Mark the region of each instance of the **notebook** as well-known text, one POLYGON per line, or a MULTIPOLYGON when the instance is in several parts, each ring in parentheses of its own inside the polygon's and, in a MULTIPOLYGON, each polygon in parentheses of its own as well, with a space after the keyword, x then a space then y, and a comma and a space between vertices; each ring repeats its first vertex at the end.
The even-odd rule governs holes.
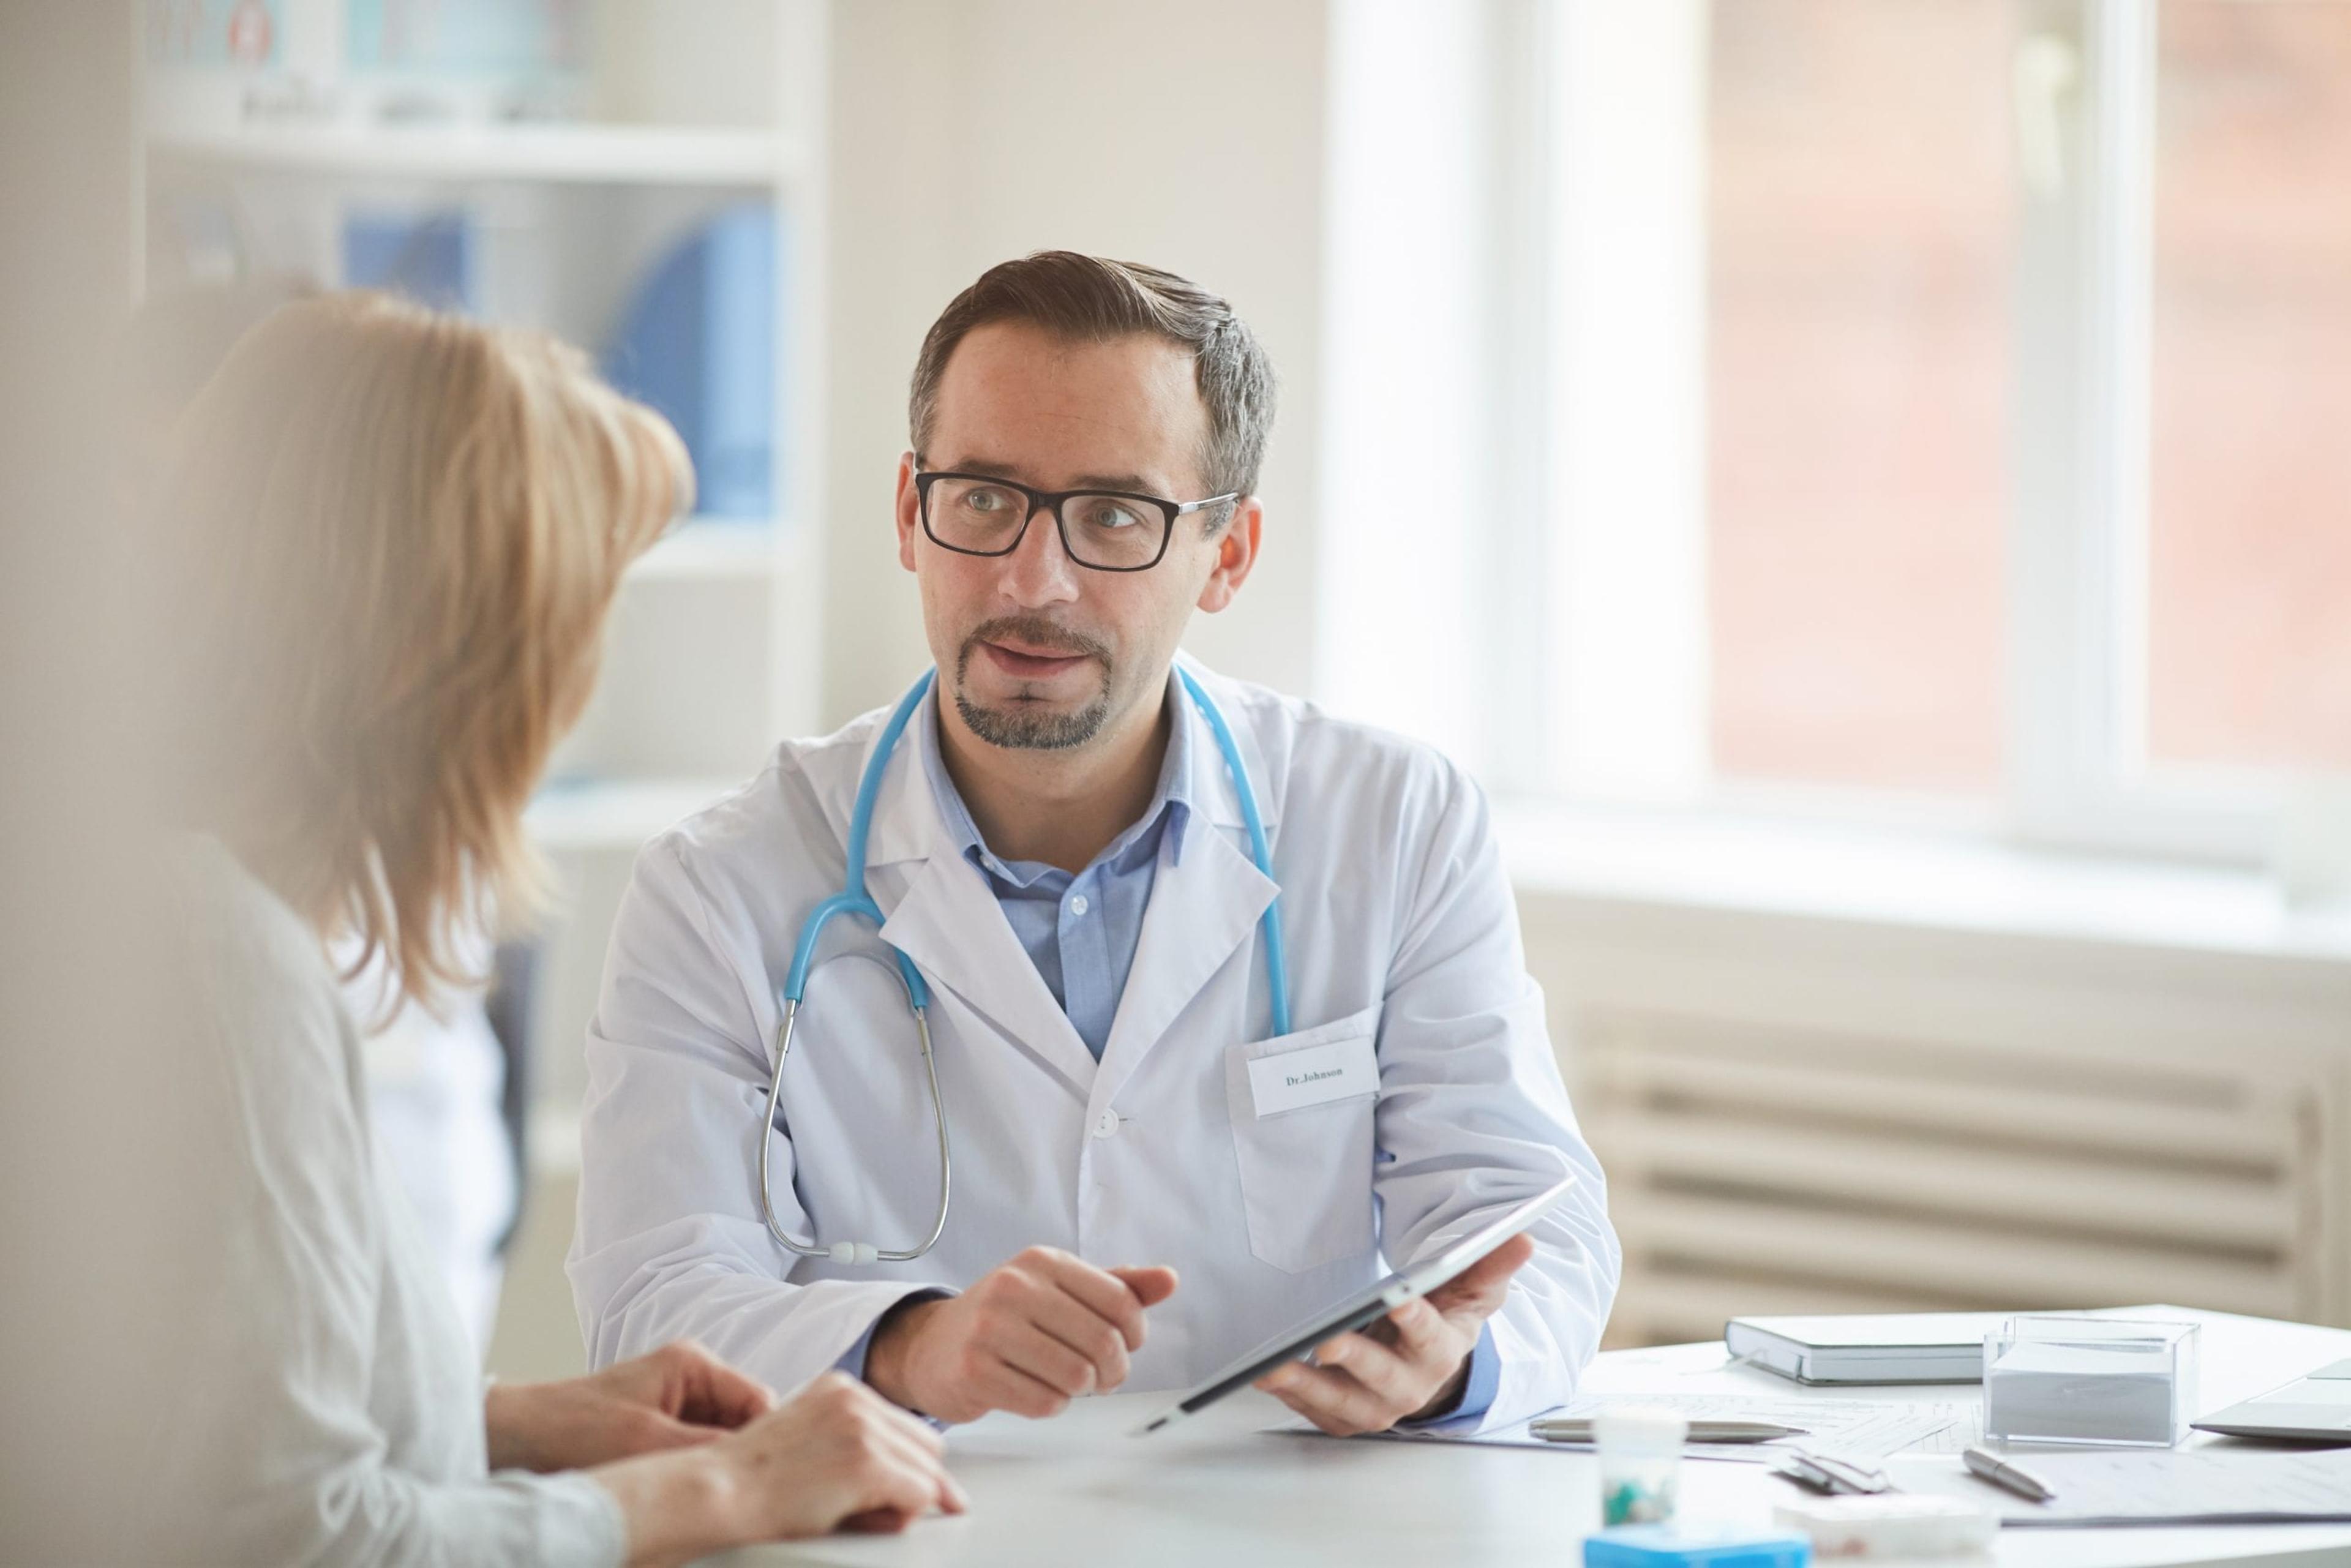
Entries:
POLYGON ((1888 1385, 1980 1382, 1983 1336, 2001 1328, 2011 1312, 1740 1317, 1727 1323, 1723 1338, 1729 1355, 1805 1385, 1888 1385))

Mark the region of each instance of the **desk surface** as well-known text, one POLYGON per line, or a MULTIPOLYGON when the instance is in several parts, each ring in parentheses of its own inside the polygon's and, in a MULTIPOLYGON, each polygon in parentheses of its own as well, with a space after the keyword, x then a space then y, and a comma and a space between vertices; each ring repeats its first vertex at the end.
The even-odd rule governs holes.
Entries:
MULTIPOLYGON (((950 1435, 951 1465, 974 1498, 969 1516, 926 1521, 898 1538, 839 1537, 737 1552, 722 1560, 738 1568, 789 1563, 1025 1568, 1069 1562, 1120 1568, 1238 1568, 1247 1563, 1448 1566, 1579 1564, 1581 1538, 1598 1528, 1598 1480, 1589 1454, 1456 1444, 1343 1441, 1261 1431, 1288 1414, 1270 1399, 1250 1392, 1145 1441, 1126 1435, 1166 1403, 1164 1394, 1083 1399, 1051 1422, 993 1416, 950 1435)), ((2351 1525, 2003 1531, 1991 1562, 2011 1568, 2131 1568, 2256 1562, 2267 1568, 2342 1568, 2351 1562, 2351 1525)), ((2130 1312, 2202 1322, 2200 1408, 2217 1408, 2351 1354, 2351 1332, 2153 1306, 2130 1312)), ((1603 1354, 1583 1382, 1593 1393, 1752 1394, 1782 1401, 1809 1392, 1758 1369, 1726 1367, 1719 1343, 1603 1354)), ((1683 1516, 1768 1524, 1772 1503, 1798 1494, 1759 1465, 1688 1461, 1682 1469, 1683 1516)), ((1949 1387, 1818 1390, 1834 1398, 1962 1400, 1977 1391, 1949 1387)), ((1893 1473, 1916 1465, 1958 1469, 1955 1457, 1898 1458, 1893 1473)))

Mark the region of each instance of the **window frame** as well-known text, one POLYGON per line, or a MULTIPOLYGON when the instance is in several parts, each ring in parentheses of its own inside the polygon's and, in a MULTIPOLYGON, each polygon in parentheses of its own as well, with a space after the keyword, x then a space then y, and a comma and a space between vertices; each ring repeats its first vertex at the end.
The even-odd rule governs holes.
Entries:
POLYGON ((2150 774, 2147 758, 2147 541, 2158 5, 2151 0, 2022 0, 2018 91, 2020 119, 2046 113, 2057 154, 2052 183, 2023 182, 2017 262, 2012 499, 2009 532, 2006 828, 2018 840, 2049 846, 2247 863, 2262 858, 2280 789, 2254 775, 2150 774), (2044 84, 2053 101, 2032 103, 2022 51, 2038 46, 2071 77, 2044 84))

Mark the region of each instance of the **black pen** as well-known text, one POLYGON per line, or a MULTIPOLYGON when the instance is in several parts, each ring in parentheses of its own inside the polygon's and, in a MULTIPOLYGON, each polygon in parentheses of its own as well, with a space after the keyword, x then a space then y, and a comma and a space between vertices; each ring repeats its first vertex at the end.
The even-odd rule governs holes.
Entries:
POLYGON ((1969 1470, 1979 1477, 2030 1501, 2048 1502, 2056 1497, 2054 1490, 2036 1476, 1980 1446, 1970 1446, 1963 1452, 1963 1460, 1969 1470))

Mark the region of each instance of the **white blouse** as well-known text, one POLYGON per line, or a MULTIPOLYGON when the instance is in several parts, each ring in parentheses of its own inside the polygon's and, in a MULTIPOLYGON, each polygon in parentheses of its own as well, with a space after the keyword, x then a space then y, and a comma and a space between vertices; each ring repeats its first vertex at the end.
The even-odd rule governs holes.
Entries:
POLYGON ((360 1040, 316 935, 214 840, 193 841, 180 868, 189 1023, 184 1047, 205 1057, 189 1113, 213 1118, 218 1197, 208 1232, 218 1247, 204 1279, 169 1283, 189 1354, 180 1384, 159 1399, 151 1474, 172 1557, 193 1561, 410 1564, 472 1563, 615 1565, 625 1555, 625 1525, 611 1496, 582 1474, 487 1473, 481 1379, 468 1337, 369 1127, 360 1040))

